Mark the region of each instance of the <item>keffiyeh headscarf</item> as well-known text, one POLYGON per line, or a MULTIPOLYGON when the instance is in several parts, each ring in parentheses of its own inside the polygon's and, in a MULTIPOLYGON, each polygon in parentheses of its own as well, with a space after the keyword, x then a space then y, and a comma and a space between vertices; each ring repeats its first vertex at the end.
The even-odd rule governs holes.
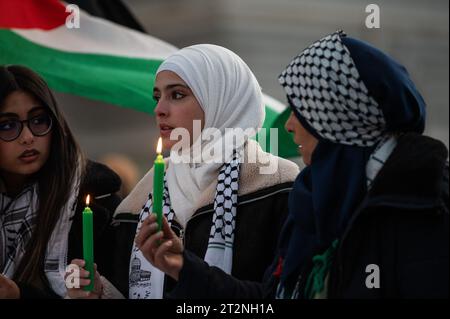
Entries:
POLYGON ((314 43, 297 56, 280 75, 279 80, 287 95, 290 106, 303 127, 319 140, 310 163, 297 178, 289 199, 289 216, 280 244, 283 266, 278 297, 292 297, 292 292, 296 290, 297 277, 314 255, 323 253, 337 239, 342 235, 353 213, 396 144, 395 134, 410 131, 422 133, 424 129, 425 103, 410 78, 405 68, 384 53, 364 42, 348 37, 342 32, 338 31, 314 43))
MULTIPOLYGON (((171 156, 166 174, 163 211, 170 224, 175 218, 184 227, 193 213, 199 197, 213 182, 217 181, 214 208, 207 250, 204 259, 209 265, 218 267, 230 275, 232 268, 232 261, 240 163, 242 156, 241 152, 245 142, 251 135, 242 136, 235 144, 226 144, 226 128, 253 129, 254 133, 262 126, 264 118, 264 108, 261 89, 255 77, 244 61, 228 49, 215 45, 203 44, 188 47, 179 51, 163 62, 157 73, 164 71, 172 71, 186 82, 204 111, 205 119, 202 135, 209 129, 214 128, 220 131, 223 137, 214 142, 225 152, 211 156, 211 151, 217 147, 207 140, 202 140, 201 135, 193 144, 190 150, 194 163, 174 163, 171 156), (202 162, 197 159, 206 153, 211 163, 202 162), (200 146, 203 152, 196 152, 200 146)), ((145 298, 151 299, 163 297, 164 274, 150 264, 134 244, 130 264, 130 284, 129 297, 135 299, 145 298)), ((152 211, 152 199, 150 195, 141 212, 137 233, 142 223, 152 211)))

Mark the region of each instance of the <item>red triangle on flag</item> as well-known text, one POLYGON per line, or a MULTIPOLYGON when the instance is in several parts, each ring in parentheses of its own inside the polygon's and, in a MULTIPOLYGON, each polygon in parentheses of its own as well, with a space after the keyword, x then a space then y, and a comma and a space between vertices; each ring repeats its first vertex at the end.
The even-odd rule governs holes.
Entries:
POLYGON ((51 30, 65 24, 66 18, 70 13, 66 12, 64 4, 57 0, 0 0, 0 28, 5 28, 9 29, 13 28, 20 29, 36 29, 51 30))

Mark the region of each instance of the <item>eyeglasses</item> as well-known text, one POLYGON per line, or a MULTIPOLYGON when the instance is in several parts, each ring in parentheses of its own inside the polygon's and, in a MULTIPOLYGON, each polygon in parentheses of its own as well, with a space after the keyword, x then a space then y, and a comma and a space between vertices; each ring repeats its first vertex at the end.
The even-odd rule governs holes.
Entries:
POLYGON ((4 120, 0 119, 0 139, 4 141, 9 142, 17 139, 21 134, 25 123, 29 129, 34 136, 43 136, 47 134, 51 131, 52 125, 52 117, 46 113, 42 113, 26 120, 11 119, 11 118, 4 120))

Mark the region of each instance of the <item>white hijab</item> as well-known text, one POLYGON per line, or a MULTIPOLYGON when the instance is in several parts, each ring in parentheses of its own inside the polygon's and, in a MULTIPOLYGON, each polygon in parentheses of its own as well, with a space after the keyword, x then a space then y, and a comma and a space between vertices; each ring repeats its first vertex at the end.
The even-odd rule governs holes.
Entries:
MULTIPOLYGON (((230 50, 216 45, 206 44, 201 44, 184 48, 167 58, 158 69, 157 74, 162 71, 171 71, 177 74, 190 88, 205 113, 205 121, 202 135, 208 128, 216 128, 224 135, 226 128, 237 128, 258 130, 263 124, 265 113, 261 89, 253 73, 242 59, 230 50)), ((179 222, 185 227, 187 221, 193 214, 198 199, 204 190, 217 179, 220 167, 232 158, 225 158, 220 153, 221 163, 210 163, 190 164, 169 162, 166 174, 171 203, 179 222)), ((211 154, 210 149, 215 146, 209 142, 202 141, 200 136, 194 143, 191 149, 201 146, 203 154, 211 154)), ((215 143, 223 143, 223 138, 215 143)), ((247 135, 244 140, 252 136, 247 135)))

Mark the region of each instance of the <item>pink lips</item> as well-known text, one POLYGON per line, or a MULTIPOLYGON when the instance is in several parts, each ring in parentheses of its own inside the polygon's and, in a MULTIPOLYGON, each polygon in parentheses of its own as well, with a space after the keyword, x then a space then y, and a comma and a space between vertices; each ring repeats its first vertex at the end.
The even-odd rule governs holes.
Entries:
POLYGON ((33 149, 31 150, 27 150, 22 153, 19 157, 19 158, 22 162, 29 163, 33 162, 38 158, 40 153, 37 150, 33 149))
POLYGON ((160 135, 163 137, 170 137, 170 134, 173 129, 174 128, 170 126, 165 124, 161 124, 159 125, 160 129, 160 135))

